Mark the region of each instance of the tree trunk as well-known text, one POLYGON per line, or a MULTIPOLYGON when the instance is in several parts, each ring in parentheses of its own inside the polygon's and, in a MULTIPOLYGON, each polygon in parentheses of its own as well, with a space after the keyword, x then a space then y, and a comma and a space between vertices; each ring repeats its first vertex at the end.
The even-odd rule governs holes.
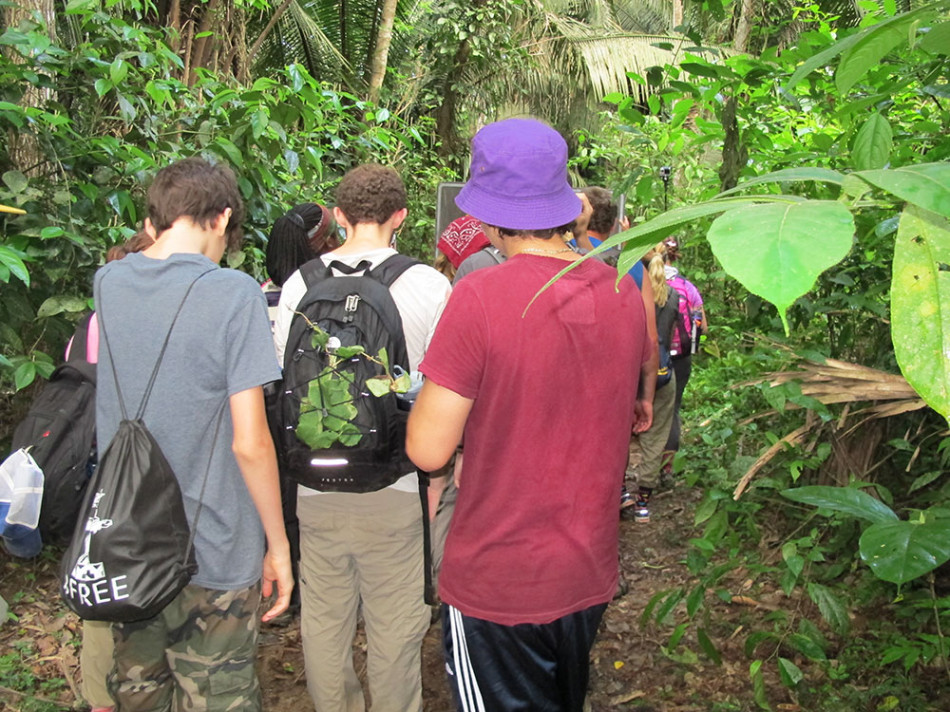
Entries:
POLYGON ((748 48, 749 40, 754 22, 754 16, 756 9, 756 0, 742 0, 739 14, 733 39, 733 48, 739 52, 747 52, 748 48))
POLYGON ((380 23, 376 37, 375 45, 372 57, 368 96, 371 101, 376 102, 385 77, 395 18, 397 0, 383 0, 380 23))
MULTIPOLYGON (((44 159, 35 135, 27 131, 9 131, 8 136, 8 154, 14 166, 28 176, 39 174, 40 166, 44 159)), ((53 0, 19 0, 19 4, 6 7, 0 15, 6 28, 16 28, 22 20, 34 21, 34 14, 39 14, 46 26, 47 33, 51 40, 56 40, 54 5, 53 0)), ((48 88, 40 88, 28 83, 24 85, 24 92, 19 102, 21 106, 39 108, 54 98, 53 92, 48 88)), ((21 64, 25 61, 14 49, 10 48, 4 51, 12 62, 21 64)))
POLYGON ((683 0, 673 0, 672 5, 672 10, 671 29, 675 29, 683 24, 684 9, 683 6, 683 0))
POLYGON ((725 132, 722 153, 722 162, 719 173, 721 184, 721 191, 729 190, 737 186, 739 173, 745 165, 747 158, 747 149, 742 145, 740 132, 737 119, 737 100, 735 96, 729 96, 723 106, 721 122, 725 132))

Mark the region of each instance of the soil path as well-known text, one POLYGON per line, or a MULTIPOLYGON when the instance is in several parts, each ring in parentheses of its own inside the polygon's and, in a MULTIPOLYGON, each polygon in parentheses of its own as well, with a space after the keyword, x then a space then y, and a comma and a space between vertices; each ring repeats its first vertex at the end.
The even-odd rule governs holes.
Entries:
MULTIPOLYGON (((590 708, 593 712, 618 709, 657 710, 676 712, 755 709, 747 674, 748 663, 738 645, 730 646, 727 629, 717 642, 724 657, 721 667, 691 655, 674 660, 663 652, 673 628, 641 624, 640 617, 653 594, 689 582, 684 562, 688 537, 693 536, 692 515, 697 493, 683 488, 654 497, 651 523, 644 524, 625 518, 621 521, 621 566, 629 590, 608 608, 592 653, 590 708)), ((47 555, 32 563, 0 558, 0 591, 18 620, 6 622, 0 630, 0 709, 48 712, 78 706, 78 620, 64 608, 57 594, 55 556, 47 555), (46 705, 10 691, 16 688, 53 703, 46 705)), ((267 712, 313 712, 304 677, 299 627, 296 623, 283 628, 263 627, 259 669, 267 712)), ((452 708, 440 647, 440 625, 435 622, 426 637, 423 650, 424 705, 426 712, 446 712, 452 708)), ((355 645, 358 669, 365 679, 363 656, 365 641, 360 633, 355 645)), ((698 648, 685 637, 678 651, 698 648)), ((779 709, 795 710, 795 705, 780 705, 779 709)))

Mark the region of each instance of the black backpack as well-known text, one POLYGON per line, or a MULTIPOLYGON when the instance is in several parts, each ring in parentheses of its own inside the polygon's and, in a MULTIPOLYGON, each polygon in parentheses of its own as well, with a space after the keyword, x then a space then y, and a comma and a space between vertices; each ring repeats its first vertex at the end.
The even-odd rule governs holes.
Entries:
POLYGON ((656 387, 660 388, 668 384, 672 377, 671 337, 674 326, 679 330, 681 339, 685 337, 685 328, 680 317, 679 304, 681 297, 678 291, 671 287, 667 287, 667 300, 663 308, 655 304, 659 354, 659 364, 656 387))
POLYGON ((86 352, 90 313, 81 319, 77 326, 68 360, 56 368, 13 434, 12 449, 29 448, 30 454, 44 473, 44 489, 39 524, 40 533, 45 544, 65 545, 69 540, 75 526, 88 482, 96 461, 95 420, 96 365, 87 361, 86 352))
POLYGON ((402 321, 389 289, 395 280, 418 261, 397 253, 372 269, 368 260, 351 267, 336 261, 327 267, 319 257, 307 263, 300 270, 307 288, 291 323, 284 358, 283 380, 277 398, 277 443, 283 472, 299 484, 322 491, 369 492, 384 488, 415 468, 404 453, 407 415, 393 391, 372 395, 367 381, 397 372, 396 365, 408 374, 409 366, 402 321), (333 269, 346 274, 335 278, 333 269))
MULTIPOLYGON (((197 570, 193 542, 194 532, 201 509, 201 496, 192 524, 187 519, 179 483, 161 449, 142 419, 174 327, 194 284, 209 270, 195 279, 185 292, 166 335, 139 406, 133 418, 129 418, 120 387, 101 309, 99 313, 101 337, 113 363, 113 376, 122 417, 115 435, 105 450, 93 475, 70 543, 65 552, 61 567, 61 591, 66 604, 83 619, 118 622, 142 620, 155 616, 183 589, 197 570)), ((226 402, 219 412, 212 439, 216 445, 226 402)), ((213 454, 212 447, 200 492, 203 496, 213 454)))

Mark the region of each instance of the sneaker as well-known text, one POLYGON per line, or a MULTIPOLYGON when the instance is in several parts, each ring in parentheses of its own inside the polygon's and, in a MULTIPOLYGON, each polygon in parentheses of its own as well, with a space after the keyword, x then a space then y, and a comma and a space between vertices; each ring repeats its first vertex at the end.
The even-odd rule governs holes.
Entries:
POLYGON ((650 499, 651 490, 644 488, 640 488, 636 497, 635 503, 634 516, 636 522, 641 523, 649 523, 650 521, 649 499, 650 499))
POLYGON ((622 488, 620 500, 620 509, 623 510, 633 506, 636 504, 636 500, 632 494, 628 491, 625 485, 622 488))

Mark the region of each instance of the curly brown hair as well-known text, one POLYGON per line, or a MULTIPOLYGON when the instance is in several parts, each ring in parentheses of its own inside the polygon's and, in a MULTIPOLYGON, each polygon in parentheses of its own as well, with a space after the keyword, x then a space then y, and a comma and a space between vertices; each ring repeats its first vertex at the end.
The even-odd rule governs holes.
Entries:
POLYGON ((363 164, 347 172, 336 189, 336 205, 344 214, 348 222, 354 225, 360 223, 385 223, 394 213, 407 207, 405 186, 399 174, 392 168, 376 164, 363 164))
POLYGON ((607 234, 612 230, 617 217, 617 204, 613 201, 612 194, 609 190, 595 186, 588 186, 579 190, 589 198, 593 211, 587 228, 591 231, 602 234, 607 234))

